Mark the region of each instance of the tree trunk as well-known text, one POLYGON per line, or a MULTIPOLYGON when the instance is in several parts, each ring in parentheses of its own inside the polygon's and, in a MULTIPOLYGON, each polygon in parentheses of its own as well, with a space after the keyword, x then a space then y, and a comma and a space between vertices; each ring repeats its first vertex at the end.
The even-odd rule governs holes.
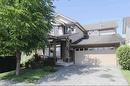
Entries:
POLYGON ((16 66, 16 75, 19 75, 20 73, 20 65, 21 57, 21 53, 18 49, 16 52, 16 61, 17 59, 16 63, 17 61, 16 66))

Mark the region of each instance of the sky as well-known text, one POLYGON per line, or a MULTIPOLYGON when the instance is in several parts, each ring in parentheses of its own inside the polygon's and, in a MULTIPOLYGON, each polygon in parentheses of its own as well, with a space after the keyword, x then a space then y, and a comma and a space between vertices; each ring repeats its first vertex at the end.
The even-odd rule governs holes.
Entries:
POLYGON ((119 25, 117 29, 118 33, 122 34, 122 21, 123 17, 130 16, 130 0, 54 0, 55 12, 59 13, 71 18, 72 19, 76 20, 76 21, 80 22, 81 25, 89 24, 105 21, 109 21, 114 20, 118 21, 118 25, 119 25))

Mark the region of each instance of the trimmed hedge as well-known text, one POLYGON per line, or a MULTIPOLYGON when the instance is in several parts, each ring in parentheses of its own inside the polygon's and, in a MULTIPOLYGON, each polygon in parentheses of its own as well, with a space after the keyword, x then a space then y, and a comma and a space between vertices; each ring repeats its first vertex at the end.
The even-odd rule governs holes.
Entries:
POLYGON ((122 45, 124 46, 120 46, 117 50, 117 55, 119 63, 123 69, 130 70, 130 46, 128 45, 122 45))
POLYGON ((16 67, 16 57, 14 56, 0 56, 0 73, 10 71, 15 69, 16 67))

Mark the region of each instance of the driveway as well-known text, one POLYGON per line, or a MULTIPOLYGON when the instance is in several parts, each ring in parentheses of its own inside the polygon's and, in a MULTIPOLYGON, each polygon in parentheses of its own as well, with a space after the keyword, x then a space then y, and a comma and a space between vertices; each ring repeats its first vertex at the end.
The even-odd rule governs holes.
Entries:
POLYGON ((0 86, 15 86, 13 85, 20 86, 25 86, 29 85, 33 86, 40 85, 49 86, 60 85, 58 86, 67 85, 100 85, 98 86, 103 85, 103 86, 106 85, 115 85, 115 86, 119 85, 124 86, 128 86, 127 82, 122 75, 120 71, 117 67, 110 67, 106 66, 102 67, 88 66, 70 65, 72 66, 68 66, 60 67, 59 69, 56 73, 49 75, 46 77, 42 79, 35 83, 31 83, 27 84, 23 83, 17 83, 5 80, 0 80, 0 86))
POLYGON ((128 85, 127 82, 122 75, 120 71, 117 67, 107 67, 109 66, 102 67, 104 66, 100 67, 88 66, 70 65, 72 66, 64 67, 63 67, 58 71, 54 74, 50 75, 45 78, 41 80, 39 80, 37 84, 46 85, 121 85, 123 86, 128 85))

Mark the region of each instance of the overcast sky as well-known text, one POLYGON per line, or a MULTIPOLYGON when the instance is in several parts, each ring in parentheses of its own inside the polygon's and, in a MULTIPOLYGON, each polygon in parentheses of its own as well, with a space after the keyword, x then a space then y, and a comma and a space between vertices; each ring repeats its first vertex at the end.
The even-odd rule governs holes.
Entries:
POLYGON ((117 20, 119 25, 118 31, 121 35, 122 23, 122 18, 128 16, 130 16, 130 0, 55 0, 54 3, 55 8, 56 6, 55 11, 58 13, 60 13, 73 19, 78 21, 79 22, 83 25, 86 24, 94 23, 102 21, 117 20))

